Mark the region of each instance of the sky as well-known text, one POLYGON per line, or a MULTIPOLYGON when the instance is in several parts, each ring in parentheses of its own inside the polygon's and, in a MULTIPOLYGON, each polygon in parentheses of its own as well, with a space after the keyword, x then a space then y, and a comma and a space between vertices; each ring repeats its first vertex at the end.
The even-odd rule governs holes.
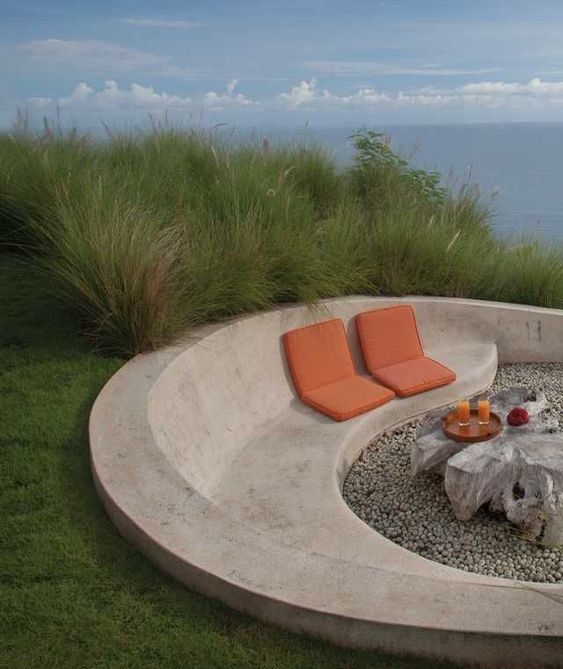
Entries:
POLYGON ((140 124, 150 118, 211 125, 225 123, 242 127, 275 126, 332 126, 523 121, 563 121, 563 3, 559 0, 285 0, 160 0, 99 0, 90 3, 77 0, 0 0, 0 127, 10 127, 19 108, 35 123, 45 116, 83 127, 104 123, 113 126, 140 124))

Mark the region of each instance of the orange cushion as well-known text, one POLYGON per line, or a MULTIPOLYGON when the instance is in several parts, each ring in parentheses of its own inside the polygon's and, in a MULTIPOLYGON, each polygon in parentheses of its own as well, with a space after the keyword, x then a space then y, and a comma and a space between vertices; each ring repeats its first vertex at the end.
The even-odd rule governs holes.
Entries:
POLYGON ((372 376, 386 386, 393 389, 399 396, 405 397, 453 382, 456 378, 455 373, 433 359, 424 356, 412 305, 400 305, 361 313, 356 316, 357 330, 366 365, 372 376))
POLYGON ((373 374, 377 369, 422 356, 423 352, 418 332, 413 309, 410 305, 402 305, 365 312, 357 315, 356 320, 357 329, 367 369, 373 374))
POLYGON ((424 356, 378 369, 373 376, 384 385, 394 390, 399 396, 404 397, 435 388, 455 381, 456 377, 455 373, 440 363, 430 358, 424 356))
POLYGON ((283 338, 286 355, 293 380, 299 397, 307 404, 336 420, 345 420, 376 407, 393 398, 394 392, 356 374, 342 320, 335 319, 297 329, 286 333, 283 338))
POLYGON ((284 334, 284 344, 294 383, 299 394, 318 388, 355 374, 353 363, 343 323, 339 318, 303 327, 284 334))
POLYGON ((301 399, 308 405, 338 421, 346 420, 377 407, 394 398, 394 392, 359 376, 355 375, 304 393, 301 399))

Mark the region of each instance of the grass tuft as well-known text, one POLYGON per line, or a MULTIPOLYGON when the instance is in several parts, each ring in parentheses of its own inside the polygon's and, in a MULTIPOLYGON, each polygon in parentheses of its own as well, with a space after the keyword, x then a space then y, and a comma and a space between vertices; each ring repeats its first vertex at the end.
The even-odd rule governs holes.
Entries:
POLYGON ((393 153, 383 135, 367 131, 354 136, 357 153, 355 163, 342 172, 319 146, 228 145, 216 134, 156 126, 151 133, 111 134, 105 142, 96 142, 75 132, 64 134, 48 123, 41 137, 22 132, 0 136, 0 244, 38 257, 57 295, 81 316, 82 329, 98 348, 130 355, 162 345, 190 326, 291 301, 314 302, 325 297, 357 293, 384 295, 422 294, 493 299, 556 307, 563 305, 563 265, 561 251, 524 240, 516 249, 495 239, 488 224, 489 214, 474 187, 467 187, 454 194, 443 187, 437 174, 411 168, 407 161, 393 153))

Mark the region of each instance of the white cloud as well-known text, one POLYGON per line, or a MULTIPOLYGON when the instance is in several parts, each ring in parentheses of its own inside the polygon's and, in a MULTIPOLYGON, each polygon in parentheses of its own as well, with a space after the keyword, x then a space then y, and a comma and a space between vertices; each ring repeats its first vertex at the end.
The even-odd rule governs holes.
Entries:
POLYGON ((202 105, 212 111, 223 111, 227 107, 247 107, 256 104, 251 100, 240 93, 235 94, 235 90, 238 84, 238 79, 234 79, 226 85, 225 93, 219 93, 212 91, 205 94, 201 102, 202 105))
POLYGON ((163 110, 170 109, 193 110, 205 108, 211 111, 221 111, 227 107, 247 107, 255 103, 240 93, 235 95, 236 79, 228 83, 224 92, 209 91, 199 98, 195 98, 162 92, 156 92, 153 87, 146 87, 133 82, 128 88, 120 88, 117 82, 113 80, 107 80, 102 89, 97 91, 86 83, 82 82, 77 85, 69 96, 57 98, 34 97, 28 98, 27 103, 32 107, 43 109, 56 106, 62 109, 85 109, 89 111, 120 110, 163 110))
POLYGON ((232 79, 226 86, 226 90, 228 95, 232 95, 233 94, 235 89, 238 85, 239 81, 238 79, 232 79))
POLYGON ((52 38, 20 44, 17 48, 26 55, 33 65, 53 69, 68 68, 107 75, 114 72, 126 72, 141 71, 145 74, 155 76, 188 77, 194 76, 194 71, 190 68, 177 65, 171 62, 170 58, 154 54, 150 52, 132 49, 111 43, 98 40, 65 40, 52 38))
POLYGON ((513 108, 530 106, 563 104, 563 82, 546 82, 536 78, 524 84, 513 82, 493 81, 472 83, 456 88, 438 88, 432 87, 408 91, 388 92, 366 87, 345 95, 335 94, 326 89, 319 89, 315 79, 303 81, 288 92, 280 94, 277 99, 278 104, 293 109, 325 110, 342 108, 353 109, 372 108, 432 107, 441 108, 471 106, 497 108, 505 106, 513 108))
POLYGON ((46 108, 52 105, 53 101, 52 98, 45 97, 41 97, 35 96, 37 97, 30 97, 27 101, 30 106, 40 109, 42 108, 46 108))
POLYGON ((83 82, 77 85, 70 96, 57 99, 57 105, 61 107, 87 107, 91 109, 107 110, 114 109, 137 109, 146 110, 172 108, 185 108, 191 105, 191 98, 163 93, 156 93, 152 87, 145 87, 133 82, 128 89, 121 89, 116 81, 108 80, 101 91, 96 91, 83 82))
POLYGON ((402 92, 394 93, 389 93, 372 88, 361 88, 357 92, 346 95, 336 95, 325 89, 318 89, 315 78, 308 81, 303 81, 297 86, 293 87, 289 92, 280 94, 277 99, 282 105, 293 109, 302 108, 319 110, 345 108, 350 109, 372 107, 407 106, 417 104, 426 106, 434 104, 441 104, 444 100, 443 94, 415 93, 411 94, 402 92))
POLYGON ((47 39, 29 42, 19 45, 18 49, 26 53, 33 62, 38 63, 69 66, 79 65, 84 68, 98 70, 106 68, 110 65, 123 70, 132 70, 141 68, 158 66, 166 63, 167 59, 148 52, 131 49, 99 40, 91 40, 81 41, 54 39, 47 39))
MULTIPOLYGON (((94 89, 89 86, 84 82, 80 82, 75 88, 69 97, 59 99, 58 104, 63 106, 75 104, 75 105, 88 103, 91 98, 95 94, 94 89)), ((106 88, 108 88, 114 82, 106 82, 106 88)))
POLYGON ((492 68, 486 69, 465 69, 445 68, 432 64, 414 66, 364 61, 311 61, 305 64, 315 72, 337 76, 395 75, 436 76, 447 76, 490 73, 496 71, 492 68))
POLYGON ((129 24, 134 26, 143 27, 165 28, 180 29, 189 29, 201 27, 205 24, 200 22, 173 20, 152 19, 130 18, 125 18, 124 21, 129 24))
POLYGON ((325 90, 319 93, 316 86, 316 81, 313 77, 309 82, 302 80, 299 85, 295 86, 287 93, 280 94, 278 99, 290 107, 295 108, 308 105, 316 101, 320 98, 323 98, 327 99, 331 95, 325 90))
POLYGON ((543 81, 537 77, 524 84, 518 83, 508 83, 500 81, 490 81, 467 84, 458 89, 461 93, 465 93, 483 95, 508 97, 517 95, 538 98, 559 98, 563 96, 563 81, 551 82, 543 81))
POLYGON ((315 79, 304 80, 289 90, 274 97, 261 100, 254 100, 237 91, 238 79, 232 79, 222 91, 209 91, 200 96, 174 94, 156 91, 153 87, 132 83, 126 88, 120 88, 116 81, 108 80, 100 91, 83 82, 77 85, 69 96, 56 99, 41 97, 29 98, 27 102, 32 107, 43 109, 54 107, 99 110, 125 109, 132 110, 165 110, 171 108, 194 111, 201 109, 217 112, 233 109, 329 111, 346 110, 392 110, 410 108, 454 109, 467 108, 478 108, 524 110, 563 106, 563 81, 546 82, 536 78, 526 83, 496 81, 476 82, 453 88, 427 88, 393 92, 367 87, 345 94, 337 94, 325 88, 319 88, 315 79))

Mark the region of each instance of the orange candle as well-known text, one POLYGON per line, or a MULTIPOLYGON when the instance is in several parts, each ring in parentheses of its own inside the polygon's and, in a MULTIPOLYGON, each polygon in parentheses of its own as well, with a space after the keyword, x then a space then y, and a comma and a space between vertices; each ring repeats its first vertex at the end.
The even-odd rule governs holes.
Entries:
POLYGON ((468 400, 463 400, 458 402, 457 407, 457 414, 458 420, 460 425, 468 425, 470 416, 470 404, 468 400))
POLYGON ((490 404, 489 400, 479 400, 478 405, 478 415, 480 424, 488 424, 490 419, 490 404))

